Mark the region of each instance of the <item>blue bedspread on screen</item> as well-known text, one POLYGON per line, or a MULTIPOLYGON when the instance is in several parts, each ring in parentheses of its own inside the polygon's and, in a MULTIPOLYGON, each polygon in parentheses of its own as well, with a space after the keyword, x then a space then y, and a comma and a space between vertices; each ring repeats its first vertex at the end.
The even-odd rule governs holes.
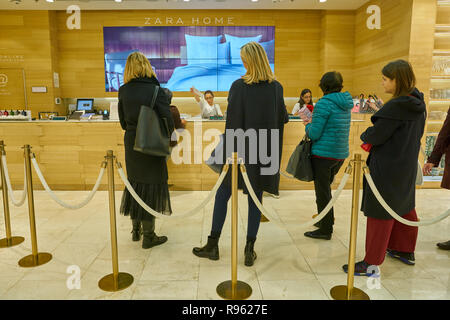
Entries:
MULTIPOLYGON (((245 74, 246 70, 242 64, 237 65, 225 64, 202 64, 200 65, 194 64, 184 66, 175 68, 172 76, 167 83, 162 85, 173 91, 189 91, 192 86, 196 87, 200 91, 210 90, 215 91, 229 91, 231 84, 245 74)), ((270 64, 272 71, 274 68, 274 64, 270 64)))

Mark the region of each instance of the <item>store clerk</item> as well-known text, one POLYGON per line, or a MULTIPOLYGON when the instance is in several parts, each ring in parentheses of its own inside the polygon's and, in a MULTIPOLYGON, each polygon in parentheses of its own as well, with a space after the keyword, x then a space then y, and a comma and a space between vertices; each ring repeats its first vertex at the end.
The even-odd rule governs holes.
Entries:
POLYGON ((208 90, 203 94, 194 87, 192 87, 190 91, 192 92, 201 109, 201 117, 207 119, 212 116, 223 116, 219 105, 218 104, 214 104, 214 95, 212 91, 208 90))

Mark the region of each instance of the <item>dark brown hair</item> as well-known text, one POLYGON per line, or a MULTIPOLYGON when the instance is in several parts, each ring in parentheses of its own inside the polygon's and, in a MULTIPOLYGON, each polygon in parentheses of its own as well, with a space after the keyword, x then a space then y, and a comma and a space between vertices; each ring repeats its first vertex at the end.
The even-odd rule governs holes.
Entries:
POLYGON ((410 94, 414 89, 416 85, 416 78, 413 71, 411 64, 407 61, 403 60, 396 60, 388 64, 383 68, 382 73, 384 76, 392 80, 395 80, 396 88, 393 96, 397 97, 410 94))
POLYGON ((214 95, 212 91, 210 90, 206 90, 204 93, 205 97, 206 95, 207 94, 211 94, 214 98, 214 95))
POLYGON ((302 108, 305 103, 304 99, 303 101, 303 96, 308 93, 310 93, 311 95, 311 99, 310 103, 312 104, 312 93, 311 90, 306 88, 307 89, 303 89, 300 95, 300 97, 298 102, 302 108))
POLYGON ((340 92, 343 88, 343 78, 340 72, 332 71, 324 74, 321 79, 319 85, 324 94, 324 95, 332 93, 340 92))

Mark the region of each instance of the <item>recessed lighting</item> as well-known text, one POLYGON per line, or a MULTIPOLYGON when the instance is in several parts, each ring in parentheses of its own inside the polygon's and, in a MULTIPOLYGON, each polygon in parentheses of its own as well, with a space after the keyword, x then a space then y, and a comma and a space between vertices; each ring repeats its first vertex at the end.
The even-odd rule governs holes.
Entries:
POLYGON ((319 3, 324 3, 328 1, 326 0, 318 0, 321 2, 319 3))
POLYGON ((250 0, 253 2, 258 2, 260 0, 250 0))
POLYGON ((46 0, 46 2, 50 2, 53 3, 55 1, 53 0, 46 0))
POLYGON ((121 3, 123 1, 121 0, 113 0, 116 2, 121 3))

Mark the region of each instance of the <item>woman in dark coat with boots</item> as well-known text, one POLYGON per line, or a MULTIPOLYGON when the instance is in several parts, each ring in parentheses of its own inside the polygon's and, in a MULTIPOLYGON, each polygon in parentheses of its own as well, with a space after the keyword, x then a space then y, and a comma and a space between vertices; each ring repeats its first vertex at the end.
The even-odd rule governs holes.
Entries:
MULTIPOLYGON (((386 93, 393 94, 393 98, 381 109, 370 118, 374 125, 361 134, 361 140, 371 146, 367 162, 371 175, 378 190, 386 202, 397 214, 410 221, 418 221, 415 209, 415 184, 418 167, 418 157, 426 119, 426 107, 422 93, 415 88, 416 80, 411 66, 408 61, 398 60, 387 64, 382 71, 383 77, 383 84, 386 93)), ((415 265, 414 252, 419 228, 405 225, 392 218, 375 197, 366 180, 364 178, 363 189, 362 210, 367 217, 366 244, 366 254, 364 260, 355 264, 355 275, 367 275, 367 267, 381 265, 384 260, 386 254, 409 265, 415 265)), ((343 265, 344 271, 348 270, 348 265, 343 265)))
MULTIPOLYGON (((284 124, 289 121, 283 97, 283 86, 276 80, 270 67, 266 53, 260 44, 251 41, 241 48, 241 57, 247 72, 242 78, 235 81, 232 85, 229 92, 224 141, 224 155, 229 155, 238 148, 238 156, 244 158, 245 164, 250 182, 259 200, 262 201, 263 191, 274 194, 278 193, 280 175, 279 174, 283 141, 283 134, 284 124), (238 136, 238 130, 249 135, 255 133, 256 140, 236 143, 236 139, 229 130, 233 131, 238 136), (265 153, 270 159, 269 163, 262 158, 265 153), (266 150, 260 152, 261 144, 267 146, 266 150), (228 146, 228 142, 232 143, 234 147, 228 146), (241 153, 245 149, 245 158, 241 153), (266 136, 260 136, 266 132, 266 136)), ((196 256, 208 258, 212 260, 219 260, 218 242, 227 212, 227 204, 231 194, 231 175, 229 171, 228 175, 216 193, 211 232, 206 246, 193 248, 193 252, 196 256)), ((252 266, 256 257, 254 247, 261 217, 261 213, 248 194, 248 219, 247 240, 244 252, 246 266, 252 266)), ((248 191, 244 184, 240 172, 238 185, 247 195, 248 191)))
MULTIPOLYGON (((443 155, 445 155, 445 162, 444 173, 441 185, 442 188, 450 189, 450 108, 449 108, 446 119, 440 132, 437 138, 435 145, 431 154, 428 158, 427 162, 424 166, 423 171, 424 175, 429 175, 433 167, 437 167, 439 164, 443 155)), ((438 243, 437 246, 441 249, 446 250, 450 250, 450 239, 449 241, 438 243)))
MULTIPOLYGON (((160 85, 148 60, 141 52, 134 52, 128 56, 124 74, 124 84, 119 89, 119 101, 118 108, 120 123, 125 132, 124 139, 126 168, 128 178, 133 188, 143 201, 154 210, 163 214, 171 215, 170 198, 168 188, 168 175, 166 158, 147 155, 133 150, 139 114, 142 105, 150 106, 155 88, 160 85)), ((134 199, 125 187, 121 203, 120 212, 125 215, 130 215, 133 227, 132 234, 132 241, 140 241, 141 223, 143 228, 143 238, 142 247, 146 249, 164 243, 168 239, 164 236, 160 237, 155 234, 155 217, 143 209, 134 199)), ((155 109, 160 117, 166 118, 170 131, 173 131, 174 126, 168 100, 163 90, 159 90, 156 100, 155 109)))

